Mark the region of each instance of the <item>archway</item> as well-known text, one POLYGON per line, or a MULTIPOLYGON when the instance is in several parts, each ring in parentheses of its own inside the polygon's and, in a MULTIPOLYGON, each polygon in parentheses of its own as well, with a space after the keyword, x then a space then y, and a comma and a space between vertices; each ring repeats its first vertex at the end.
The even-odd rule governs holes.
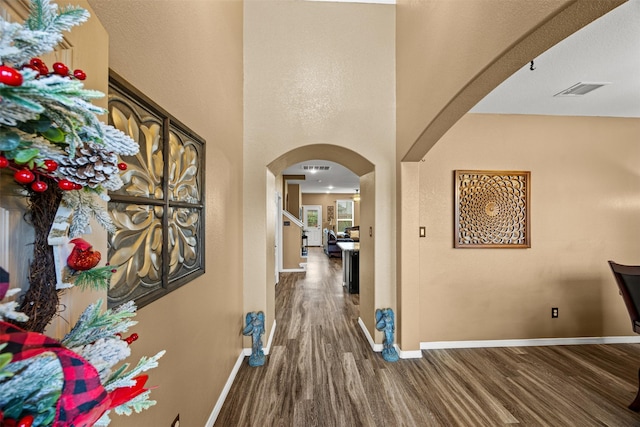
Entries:
MULTIPOLYGON (((273 182, 275 189, 279 186, 282 171, 291 165, 310 160, 328 160, 343 165, 360 177, 360 191, 361 195, 360 212, 360 323, 371 342, 371 335, 375 329, 374 318, 376 295, 376 273, 375 269, 376 251, 375 235, 376 221, 376 198, 375 165, 357 152, 340 146, 329 144, 314 144, 299 147, 284 153, 267 165, 268 174, 272 176, 267 178, 267 196, 275 194, 269 183, 273 182)), ((267 250, 267 264, 276 261, 270 259, 270 254, 267 250)), ((275 224, 271 217, 267 219, 266 225, 275 224)), ((275 233, 268 233, 268 236, 275 236, 275 233)), ((267 282, 267 287, 271 286, 267 282)))

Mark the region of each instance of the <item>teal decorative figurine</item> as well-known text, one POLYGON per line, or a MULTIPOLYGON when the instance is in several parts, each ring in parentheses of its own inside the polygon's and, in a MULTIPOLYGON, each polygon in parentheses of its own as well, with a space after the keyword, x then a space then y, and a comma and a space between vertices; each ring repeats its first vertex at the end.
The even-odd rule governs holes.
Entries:
POLYGON ((384 347, 382 353, 383 359, 389 362, 395 362, 399 360, 399 356, 393 345, 394 341, 394 333, 395 327, 394 314, 392 308, 385 308, 383 309, 377 309, 375 314, 376 318, 376 329, 383 331, 385 336, 383 343, 384 347))
POLYGON ((247 336, 252 335, 252 353, 249 359, 249 365, 253 367, 265 365, 265 356, 262 347, 262 339, 261 337, 264 332, 264 323, 265 317, 263 311, 257 312, 249 312, 246 316, 246 325, 243 331, 243 335, 247 336))

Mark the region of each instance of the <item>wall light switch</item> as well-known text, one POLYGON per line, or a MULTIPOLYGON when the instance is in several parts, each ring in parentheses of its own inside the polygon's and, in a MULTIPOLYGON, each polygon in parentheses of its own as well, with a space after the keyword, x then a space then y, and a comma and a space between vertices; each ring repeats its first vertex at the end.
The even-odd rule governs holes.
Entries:
POLYGON ((419 237, 426 237, 426 227, 422 226, 420 227, 419 228, 419 237))

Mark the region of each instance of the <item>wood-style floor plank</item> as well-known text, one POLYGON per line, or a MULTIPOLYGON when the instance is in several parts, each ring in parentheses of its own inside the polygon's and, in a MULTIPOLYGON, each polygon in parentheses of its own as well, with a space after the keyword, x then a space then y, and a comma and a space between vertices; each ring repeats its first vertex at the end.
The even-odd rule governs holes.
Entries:
POLYGON ((264 367, 251 368, 246 362, 240 369, 215 424, 219 426, 486 426, 513 425, 540 426, 640 426, 640 415, 627 409, 637 390, 637 372, 640 365, 640 344, 433 350, 423 352, 423 358, 388 363, 372 351, 357 322, 359 314, 359 296, 346 293, 341 285, 341 259, 329 259, 318 248, 310 248, 307 273, 284 273, 276 289, 276 329, 272 348, 264 367))

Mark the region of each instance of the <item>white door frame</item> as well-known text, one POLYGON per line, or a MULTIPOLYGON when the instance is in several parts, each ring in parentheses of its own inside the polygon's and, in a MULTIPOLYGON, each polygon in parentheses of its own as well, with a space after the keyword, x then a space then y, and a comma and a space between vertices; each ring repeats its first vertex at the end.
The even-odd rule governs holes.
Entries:
POLYGON ((323 205, 303 205, 303 217, 302 219, 305 226, 305 230, 307 231, 307 246, 322 246, 322 221, 323 205), (307 210, 318 210, 318 220, 317 227, 314 229, 309 227, 307 223, 307 216, 306 214, 307 210), (316 240, 309 239, 309 231, 312 231, 316 236, 316 240))
POLYGON ((282 246, 280 242, 282 241, 282 223, 283 225, 282 216, 282 197, 281 193, 276 191, 275 196, 276 209, 275 224, 275 243, 274 241, 275 249, 275 284, 277 285, 279 282, 279 274, 282 270, 282 246))

